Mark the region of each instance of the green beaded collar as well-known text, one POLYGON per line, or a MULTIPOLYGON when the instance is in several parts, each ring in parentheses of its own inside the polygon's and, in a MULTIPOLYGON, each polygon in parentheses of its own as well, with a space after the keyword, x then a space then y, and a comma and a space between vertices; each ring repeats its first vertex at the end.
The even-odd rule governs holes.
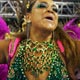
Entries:
POLYGON ((10 80, 23 80, 21 79, 27 80, 27 78, 25 74, 25 71, 29 71, 31 72, 31 76, 32 75, 36 78, 38 78, 40 74, 44 73, 44 71, 49 71, 49 76, 48 74, 47 80, 70 80, 69 75, 68 77, 68 72, 65 65, 63 63, 59 55, 60 53, 59 49, 55 42, 40 42, 42 43, 37 42, 33 42, 30 40, 23 40, 25 41, 21 41, 20 46, 19 44, 18 54, 16 55, 14 60, 12 64, 9 69, 8 78, 10 80))
POLYGON ((23 54, 21 54, 25 56, 23 57, 22 57, 23 63, 22 62, 24 69, 24 70, 29 71, 31 71, 31 74, 35 76, 36 77, 40 76, 38 75, 44 72, 42 71, 49 71, 50 69, 50 65, 51 67, 53 54, 56 50, 58 50, 56 45, 55 42, 50 43, 52 42, 39 42, 35 41, 37 42, 33 42, 30 40, 26 40, 28 41, 24 40, 23 42, 22 40, 20 47, 21 45, 20 52, 23 52, 23 54), (25 44, 25 48, 23 50, 23 48, 25 44))

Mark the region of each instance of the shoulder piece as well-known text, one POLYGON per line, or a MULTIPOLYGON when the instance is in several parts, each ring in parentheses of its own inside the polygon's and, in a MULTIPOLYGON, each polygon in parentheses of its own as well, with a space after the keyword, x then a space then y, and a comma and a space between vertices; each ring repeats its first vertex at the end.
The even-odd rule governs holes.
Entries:
POLYGON ((15 40, 11 40, 9 46, 9 56, 11 59, 14 55, 18 45, 20 41, 20 38, 16 38, 15 40))
POLYGON ((57 44, 59 48, 61 53, 64 53, 64 47, 61 41, 59 40, 57 40, 57 44))

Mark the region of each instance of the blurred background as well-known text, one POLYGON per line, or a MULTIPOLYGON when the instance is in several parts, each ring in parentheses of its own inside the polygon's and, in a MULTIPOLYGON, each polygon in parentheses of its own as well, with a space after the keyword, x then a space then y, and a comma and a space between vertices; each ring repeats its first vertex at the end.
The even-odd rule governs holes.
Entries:
MULTIPOLYGON (((21 15, 20 12, 21 14, 20 9, 21 9, 18 2, 15 0, 0 0, 0 16, 2 16, 5 20, 9 26, 9 27, 11 31, 12 32, 16 32, 22 29, 22 24, 21 26, 22 20, 20 21, 21 20, 17 18, 20 17, 17 15, 21 15)), ((65 26, 63 25, 71 19, 75 17, 80 17, 80 0, 55 0, 55 3, 58 4, 58 10, 59 18, 59 22, 61 26, 65 26)), ((20 1, 23 2, 23 0, 20 1)))

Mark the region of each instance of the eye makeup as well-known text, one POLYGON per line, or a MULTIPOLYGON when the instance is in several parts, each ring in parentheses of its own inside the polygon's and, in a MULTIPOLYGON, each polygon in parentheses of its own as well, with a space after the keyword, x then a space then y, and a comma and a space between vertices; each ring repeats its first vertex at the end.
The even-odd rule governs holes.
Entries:
MULTIPOLYGON (((42 3, 39 3, 36 7, 41 9, 44 8, 48 8, 49 7, 48 3, 44 2, 40 2, 42 3)), ((51 7, 53 11, 58 12, 58 7, 55 3, 55 5, 52 5, 51 7)))
POLYGON ((47 4, 44 2, 43 2, 39 4, 38 3, 37 8, 47 8, 47 4))
POLYGON ((58 10, 57 6, 52 6, 52 10, 56 12, 58 12, 58 10))

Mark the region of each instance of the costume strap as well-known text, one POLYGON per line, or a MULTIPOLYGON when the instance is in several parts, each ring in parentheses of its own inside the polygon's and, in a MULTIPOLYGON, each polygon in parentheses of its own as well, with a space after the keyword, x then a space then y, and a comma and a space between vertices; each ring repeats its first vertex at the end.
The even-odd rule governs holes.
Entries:
POLYGON ((20 41, 20 38, 16 38, 14 41, 10 41, 9 48, 9 56, 11 59, 14 55, 18 45, 20 41))
POLYGON ((64 53, 64 47, 61 41, 59 40, 57 40, 57 44, 59 48, 61 53, 64 53))
MULTIPOLYGON (((10 41, 9 48, 9 56, 12 58, 13 57, 17 47, 20 41, 20 38, 16 38, 13 44, 13 41, 10 41)), ((59 40, 57 40, 57 43, 61 53, 64 53, 64 47, 61 41, 59 40)))

